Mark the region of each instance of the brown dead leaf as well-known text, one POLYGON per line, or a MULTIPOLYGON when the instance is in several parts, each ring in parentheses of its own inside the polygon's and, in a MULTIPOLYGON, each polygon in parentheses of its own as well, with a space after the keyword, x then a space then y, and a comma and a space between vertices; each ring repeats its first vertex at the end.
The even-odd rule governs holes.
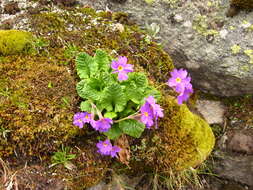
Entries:
POLYGON ((119 158, 120 162, 126 164, 127 166, 129 165, 130 155, 130 148, 128 140, 126 136, 127 135, 123 135, 115 141, 115 145, 121 148, 121 151, 119 153, 119 158))

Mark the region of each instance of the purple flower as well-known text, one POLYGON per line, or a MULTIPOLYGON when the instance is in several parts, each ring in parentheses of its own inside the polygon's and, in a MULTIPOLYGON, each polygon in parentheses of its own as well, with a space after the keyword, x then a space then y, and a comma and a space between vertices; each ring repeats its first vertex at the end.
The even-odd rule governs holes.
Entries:
POLYGON ((75 114, 73 118, 73 123, 74 125, 80 127, 78 128, 83 128, 83 125, 86 123, 90 123, 91 119, 91 114, 90 114, 87 112, 79 112, 75 114))
POLYGON ((111 140, 106 139, 108 140, 103 141, 99 141, 96 145, 98 149, 98 153, 102 154, 103 155, 110 155, 110 154, 112 150, 112 145, 110 141, 111 140))
POLYGON ((113 146, 111 151, 110 154, 111 157, 117 157, 117 153, 121 151, 121 150, 122 149, 117 146, 113 146))
POLYGON ((146 98, 146 102, 151 106, 153 113, 153 114, 155 118, 159 117, 163 117, 164 116, 163 111, 163 109, 159 106, 161 105, 156 104, 156 101, 154 97, 152 96, 148 96, 150 97, 146 98))
POLYGON ((111 124, 114 122, 109 118, 102 118, 97 121, 95 121, 91 123, 93 128, 96 130, 100 131, 101 132, 106 132, 111 128, 111 124))
POLYGON ((152 110, 149 103, 146 102, 140 109, 141 113, 141 122, 145 124, 148 127, 146 128, 150 128, 154 123, 153 119, 154 117, 152 110))
POLYGON ((182 104, 184 102, 182 101, 187 101, 190 96, 193 92, 193 90, 192 86, 190 82, 191 82, 191 77, 186 75, 188 75, 188 74, 186 70, 182 69, 176 70, 178 69, 174 69, 170 74, 171 74, 171 78, 167 81, 167 85, 173 88, 179 94, 177 98, 178 102, 178 104, 182 104))
POLYGON ((176 70, 178 69, 174 69, 170 74, 171 74, 171 78, 167 81, 168 86, 172 87, 175 91, 179 93, 183 93, 185 89, 185 86, 189 84, 191 80, 191 77, 187 77, 187 73, 188 74, 186 70, 182 69, 176 70))
POLYGON ((118 152, 122 151, 120 150, 122 149, 117 146, 112 146, 112 145, 109 139, 108 139, 104 141, 99 141, 96 145, 98 149, 98 151, 96 151, 102 155, 110 155, 112 157, 116 157, 118 152))
POLYGON ((184 102, 182 101, 187 101, 190 96, 190 94, 194 93, 193 92, 192 85, 190 84, 188 85, 187 85, 183 93, 179 94, 179 96, 177 98, 178 104, 182 105, 181 104, 184 102))
POLYGON ((120 56, 117 61, 112 61, 111 67, 114 71, 111 73, 118 73, 118 80, 120 81, 127 80, 128 78, 128 77, 127 73, 129 72, 133 72, 133 65, 129 64, 127 64, 127 57, 123 56, 120 56))
POLYGON ((164 117, 163 110, 160 106, 161 105, 156 104, 156 101, 154 97, 153 96, 149 96, 149 97, 145 99, 146 101, 142 107, 140 108, 141 114, 141 122, 145 124, 147 128, 152 128, 150 127, 154 125, 154 121, 155 119, 155 124, 157 128, 157 123, 158 117, 164 117))

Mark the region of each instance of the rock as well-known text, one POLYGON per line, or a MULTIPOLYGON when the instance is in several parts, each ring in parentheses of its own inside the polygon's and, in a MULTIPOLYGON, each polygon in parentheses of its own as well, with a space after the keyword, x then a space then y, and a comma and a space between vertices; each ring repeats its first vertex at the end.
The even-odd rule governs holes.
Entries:
POLYGON ((214 170, 215 174, 216 174, 221 177, 226 179, 233 180, 242 184, 245 184, 249 186, 253 187, 253 180, 252 182, 253 176, 253 156, 241 156, 230 154, 228 155, 223 155, 216 163, 215 161, 214 170))
POLYGON ((7 19, 1 23, 0 28, 0 29, 7 30, 12 29, 15 21, 12 19, 7 19))
POLYGON ((123 190, 132 189, 136 189, 136 187, 141 180, 142 180, 143 176, 136 177, 130 178, 125 175, 121 175, 113 174, 112 179, 110 182, 111 183, 106 184, 106 183, 102 181, 98 184, 94 186, 87 189, 88 190, 123 190))
POLYGON ((77 4, 77 1, 75 0, 54 0, 54 3, 63 5, 68 7, 73 6, 77 4))
POLYGON ((120 11, 129 13, 129 17, 139 24, 144 27, 146 23, 156 23, 160 25, 161 29, 158 34, 164 47, 172 57, 177 67, 184 67, 189 70, 193 79, 193 83, 194 87, 206 92, 222 96, 233 96, 253 93, 253 54, 251 50, 253 49, 253 34, 252 30, 253 26, 253 12, 245 12, 241 11, 238 15, 232 18, 227 18, 225 15, 229 7, 229 0, 204 2, 200 0, 183 2, 179 1, 173 4, 170 0, 167 4, 164 0, 157 0, 152 4, 148 4, 144 1, 129 1, 123 4, 113 3, 112 1, 102 0, 96 1, 80 0, 83 4, 92 6, 98 9, 103 9, 107 8, 113 11, 120 11), (175 22, 175 15, 181 15, 183 20, 180 22, 175 22), (233 51, 234 45, 238 45, 241 49, 237 52, 233 51), (242 26, 245 22, 249 23, 246 28, 242 26))
POLYGON ((4 7, 4 13, 7 14, 15 14, 20 11, 20 9, 18 5, 18 2, 9 2, 11 3, 7 3, 4 7))
POLYGON ((232 150, 237 152, 241 152, 249 154, 253 154, 253 130, 251 129, 247 129, 249 130, 234 130, 229 132, 227 136, 228 136, 227 145, 227 149, 232 150))
POLYGON ((218 101, 202 100, 198 100, 196 104, 196 108, 198 111, 204 118, 208 123, 209 124, 222 124, 223 122, 224 117, 225 109, 224 105, 220 104, 222 103, 218 101))
POLYGON ((229 183, 224 185, 223 186, 220 190, 248 190, 241 185, 233 182, 232 182, 229 183))

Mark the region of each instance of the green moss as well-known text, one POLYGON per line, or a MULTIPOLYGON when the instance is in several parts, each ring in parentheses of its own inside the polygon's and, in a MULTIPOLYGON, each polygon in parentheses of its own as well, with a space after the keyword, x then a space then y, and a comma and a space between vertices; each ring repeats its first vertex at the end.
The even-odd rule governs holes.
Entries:
POLYGON ((72 119, 74 112, 72 111, 76 101, 75 94, 75 83, 73 78, 64 67, 61 67, 48 62, 47 58, 35 56, 23 56, 14 56, 6 57, 4 64, 1 64, 0 71, 0 92, 5 92, 5 96, 0 96, 0 119, 1 117, 0 125, 11 131, 7 139, 8 145, 3 148, 0 154, 0 156, 5 157, 10 155, 15 151, 22 155, 40 157, 46 156, 57 149, 59 145, 70 140, 79 132, 72 124, 72 119), (62 97, 69 97, 71 107, 62 107, 62 97), (51 81, 55 85, 51 88, 48 88, 48 82, 51 81))
POLYGON ((173 97, 168 96, 162 100, 162 107, 164 108, 165 116, 163 120, 159 122, 159 129, 155 131, 154 137, 150 139, 152 140, 147 139, 147 144, 145 149, 139 151, 139 156, 137 153, 137 158, 143 162, 155 171, 160 173, 167 174, 171 171, 182 171, 191 167, 194 167, 202 163, 211 152, 215 142, 214 136, 211 129, 207 123, 202 119, 198 116, 190 112, 186 105, 179 106, 176 102, 173 97))
POLYGON ((24 51, 28 51, 31 46, 32 40, 32 34, 24 31, 12 30, 0 30, 0 55, 11 55, 21 53, 24 51))

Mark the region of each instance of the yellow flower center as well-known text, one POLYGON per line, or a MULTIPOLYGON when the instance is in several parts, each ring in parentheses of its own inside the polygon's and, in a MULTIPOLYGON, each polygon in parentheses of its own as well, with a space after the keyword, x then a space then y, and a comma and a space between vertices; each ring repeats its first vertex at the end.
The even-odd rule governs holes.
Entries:
POLYGON ((88 119, 88 115, 86 115, 85 118, 88 119))
POLYGON ((149 115, 148 112, 144 112, 144 115, 147 117, 149 115))
POLYGON ((122 66, 118 66, 118 70, 121 71, 123 70, 123 67, 122 66))
POLYGON ((108 144, 104 143, 103 144, 104 147, 108 146, 108 144))
POLYGON ((176 80, 177 83, 180 83, 181 82, 181 78, 177 77, 176 80))

